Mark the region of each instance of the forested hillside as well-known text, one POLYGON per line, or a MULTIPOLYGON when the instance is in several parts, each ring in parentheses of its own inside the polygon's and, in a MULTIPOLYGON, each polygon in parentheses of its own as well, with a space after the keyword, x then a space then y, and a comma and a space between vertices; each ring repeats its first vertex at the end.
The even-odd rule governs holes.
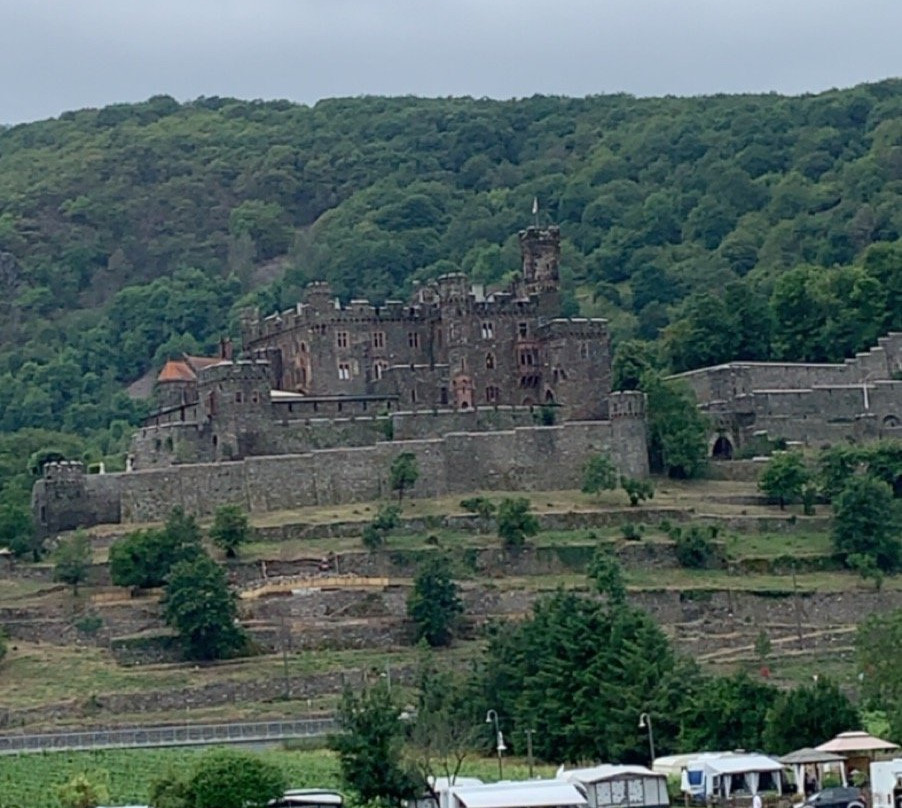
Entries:
POLYGON ((675 371, 732 358, 836 359, 869 345, 882 331, 902 327, 902 79, 806 97, 756 96, 644 99, 621 95, 576 99, 542 97, 506 102, 466 99, 364 98, 322 101, 313 107, 206 97, 184 105, 162 95, 144 103, 68 113, 57 119, 0 130, 0 431, 49 428, 89 436, 99 453, 114 451, 140 408, 123 389, 174 350, 204 351, 234 325, 238 308, 253 303, 267 312, 293 303, 307 280, 326 277, 340 296, 403 296, 412 283, 460 267, 476 281, 495 282, 517 267, 516 231, 530 223, 533 197, 540 201, 540 221, 560 224, 564 238, 564 274, 570 313, 608 316, 618 341, 645 340, 651 360, 675 371))

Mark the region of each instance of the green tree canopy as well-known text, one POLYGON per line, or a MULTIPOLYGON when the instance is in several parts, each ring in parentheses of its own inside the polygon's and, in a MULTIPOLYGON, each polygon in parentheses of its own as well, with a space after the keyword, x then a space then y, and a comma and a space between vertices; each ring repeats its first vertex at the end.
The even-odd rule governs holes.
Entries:
POLYGON ((569 761, 592 759, 647 762, 647 739, 635 730, 637 718, 643 711, 655 715, 655 742, 662 751, 675 748, 682 697, 696 677, 691 667, 677 661, 664 634, 644 612, 622 605, 611 608, 600 601, 561 591, 537 601, 530 617, 521 623, 499 625, 490 637, 484 668, 484 692, 492 694, 492 706, 509 721, 506 734, 516 742, 522 728, 534 729, 535 752, 540 758, 569 761), (607 727, 604 733, 597 732, 599 726, 607 727))
POLYGON ((288 784, 285 774, 278 766, 263 759, 257 754, 224 748, 209 750, 202 755, 187 772, 167 775, 154 781, 151 787, 151 797, 154 805, 163 808, 264 808, 269 802, 282 796, 288 784))
POLYGON ((193 516, 186 515, 181 508, 176 508, 171 513, 163 529, 145 529, 132 532, 112 545, 109 556, 111 579, 115 585, 140 588, 146 588, 163 586, 172 567, 179 562, 193 560, 203 553, 200 530, 193 516))
POLYGON ((414 622, 417 640, 423 639, 432 647, 446 646, 451 642, 458 621, 463 610, 458 588, 453 580, 448 559, 444 555, 432 554, 419 568, 413 582, 413 588, 407 600, 407 615, 414 622))
POLYGON ((216 509, 213 523, 209 532, 210 538, 215 545, 225 552, 227 558, 236 558, 240 546, 250 541, 252 533, 247 514, 239 505, 222 505, 216 509))
POLYGON ((497 514, 497 528, 498 534, 506 546, 516 548, 521 547, 527 538, 536 534, 539 528, 538 518, 530 510, 531 505, 529 499, 519 497, 517 498, 503 498, 499 504, 497 514))
POLYGON ((78 596, 78 586, 87 579, 92 559, 91 539, 83 530, 78 530, 71 536, 61 540, 54 554, 54 564, 53 575, 54 579, 72 586, 74 595, 78 596))
POLYGON ((700 476, 706 465, 706 420, 697 408, 694 397, 687 387, 675 381, 666 380, 650 372, 643 377, 642 390, 646 393, 649 431, 649 457, 651 468, 675 478, 690 478, 700 476))
POLYGON ((389 474, 389 483, 392 490, 398 492, 398 499, 401 503, 404 492, 415 484, 419 476, 419 471, 416 456, 410 452, 402 452, 394 458, 391 464, 389 474))
POLYGON ((581 489, 583 493, 595 494, 605 490, 612 490, 617 487, 618 475, 616 467, 608 454, 598 454, 589 458, 583 469, 582 485, 581 489))
POLYGON ((902 561, 902 536, 900 532, 900 521, 899 508, 892 495, 892 491, 886 483, 867 476, 852 476, 834 501, 833 541, 837 552, 847 558, 855 555, 871 557, 879 569, 885 572, 895 572, 902 561))
POLYGON ((180 561, 171 567, 167 579, 164 601, 165 621, 177 631, 187 656, 192 659, 207 660, 220 659, 237 656, 246 651, 248 642, 244 630, 238 625, 236 595, 230 590, 223 569, 205 553, 190 560, 180 561))
POLYGON ((814 684, 798 686, 777 696, 767 715, 763 736, 764 747, 773 753, 781 755, 802 747, 812 747, 842 732, 859 725, 858 713, 836 684, 827 677, 819 676, 814 684))
POLYGON ((800 498, 804 487, 811 477, 799 452, 781 452, 773 455, 759 477, 759 489, 769 498, 778 502, 782 511, 786 504, 800 498))
POLYGON ((404 758, 404 740, 405 728, 401 718, 401 708, 394 700, 386 682, 381 680, 357 693, 346 687, 341 698, 336 716, 340 731, 330 738, 329 746, 337 753, 342 777, 345 784, 356 796, 360 804, 379 802, 388 805, 400 806, 404 800, 414 797, 424 784, 418 782, 406 765, 404 758))

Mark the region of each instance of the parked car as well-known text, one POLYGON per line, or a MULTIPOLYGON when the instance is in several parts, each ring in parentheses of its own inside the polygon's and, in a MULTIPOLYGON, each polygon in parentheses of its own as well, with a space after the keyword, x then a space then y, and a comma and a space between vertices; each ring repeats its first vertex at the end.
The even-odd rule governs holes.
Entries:
POLYGON ((828 787, 810 796, 801 804, 802 808, 867 808, 864 796, 859 788, 853 787, 828 787))

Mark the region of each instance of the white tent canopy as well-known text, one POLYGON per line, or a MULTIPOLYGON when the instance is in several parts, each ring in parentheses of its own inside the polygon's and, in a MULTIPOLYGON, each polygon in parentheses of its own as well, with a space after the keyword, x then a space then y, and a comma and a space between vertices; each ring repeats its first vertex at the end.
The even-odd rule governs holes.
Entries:
POLYGON ((536 780, 532 781, 508 782, 470 786, 452 786, 449 792, 453 803, 464 808, 585 808, 587 801, 584 795, 572 784, 558 780, 536 780))
POLYGON ((751 794, 758 793, 763 775, 770 775, 778 793, 782 793, 781 774, 784 764, 768 756, 756 754, 737 754, 720 757, 711 757, 689 762, 684 773, 683 782, 685 791, 700 791, 705 797, 718 796, 728 797, 737 790, 744 788, 751 794), (701 783, 692 783, 692 772, 701 775, 701 783))

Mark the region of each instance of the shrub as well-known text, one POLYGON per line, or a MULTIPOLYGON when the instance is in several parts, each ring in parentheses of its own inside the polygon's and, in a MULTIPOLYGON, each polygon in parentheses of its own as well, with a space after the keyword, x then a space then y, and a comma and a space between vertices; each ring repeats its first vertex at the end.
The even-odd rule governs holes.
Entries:
POLYGON ((639 479, 624 477, 621 480, 621 486, 629 498, 630 505, 634 507, 638 506, 639 502, 648 499, 652 499, 654 495, 654 487, 653 482, 649 479, 639 479))
POLYGON ((634 541, 641 539, 644 529, 643 525, 630 522, 626 522, 621 525, 621 533, 624 539, 634 541))
POLYGON ((460 506, 469 512, 476 514, 482 519, 486 520, 492 517, 497 509, 496 505, 486 498, 481 497, 473 497, 461 500, 460 506))
POLYGON ((600 454, 589 458, 583 469, 582 485, 581 489, 583 493, 594 494, 606 490, 613 490, 617 485, 617 471, 613 462, 608 454, 600 454))
POLYGON ((524 543, 526 537, 535 535, 538 531, 538 521, 534 514, 530 513, 530 501, 525 498, 506 498, 501 501, 498 510, 498 534, 503 540, 506 547, 521 547, 524 543))
POLYGON ((706 568, 714 557, 715 550, 709 529, 699 526, 691 526, 684 530, 678 530, 675 540, 675 547, 677 559, 681 566, 688 568, 699 569, 706 568))
POLYGON ((213 524, 210 529, 209 534, 211 541, 224 552, 227 558, 235 558, 241 545, 251 540, 251 530, 247 515, 239 505, 223 505, 216 509, 213 524))

